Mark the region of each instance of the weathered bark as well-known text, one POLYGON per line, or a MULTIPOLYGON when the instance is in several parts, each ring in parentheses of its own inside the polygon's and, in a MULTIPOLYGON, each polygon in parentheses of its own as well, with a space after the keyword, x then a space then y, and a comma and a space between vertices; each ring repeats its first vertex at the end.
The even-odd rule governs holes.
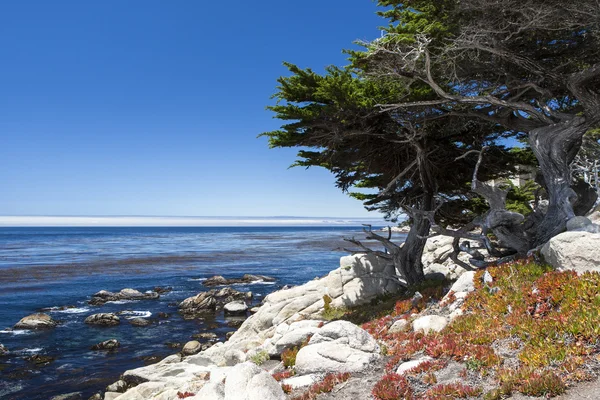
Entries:
POLYGON ((570 166, 580 148, 583 135, 590 129, 585 117, 577 117, 565 122, 539 128, 529 131, 529 143, 538 161, 544 180, 549 202, 547 211, 542 221, 535 231, 534 247, 541 245, 566 229, 566 222, 575 215, 573 204, 577 197, 576 193, 571 187, 571 175, 570 166))
MULTIPOLYGON (((412 217, 413 224, 403 245, 396 253, 393 258, 394 264, 396 268, 406 280, 409 285, 413 285, 423 281, 424 277, 422 258, 423 253, 431 225, 431 224, 425 213, 415 212, 412 217)), ((423 211, 432 211, 434 200, 432 195, 428 195, 423 204, 423 211)))

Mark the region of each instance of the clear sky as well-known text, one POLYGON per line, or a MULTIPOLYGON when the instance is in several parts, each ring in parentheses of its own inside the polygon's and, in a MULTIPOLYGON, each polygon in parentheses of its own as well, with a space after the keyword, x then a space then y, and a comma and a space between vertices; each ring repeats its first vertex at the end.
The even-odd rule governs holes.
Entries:
POLYGON ((79 215, 272 216, 276 215, 370 217, 359 201, 350 199, 333 186, 333 178, 325 169, 286 169, 294 160, 295 150, 268 150, 266 139, 255 136, 280 125, 264 107, 271 103, 277 77, 287 73, 281 62, 288 61, 320 71, 328 64, 346 64, 342 51, 358 39, 371 40, 379 36, 378 26, 384 21, 375 15, 377 5, 369 0, 306 0, 298 2, 268 0, 219 2, 202 0, 105 0, 101 1, 23 0, 0 2, 0 215, 79 215))

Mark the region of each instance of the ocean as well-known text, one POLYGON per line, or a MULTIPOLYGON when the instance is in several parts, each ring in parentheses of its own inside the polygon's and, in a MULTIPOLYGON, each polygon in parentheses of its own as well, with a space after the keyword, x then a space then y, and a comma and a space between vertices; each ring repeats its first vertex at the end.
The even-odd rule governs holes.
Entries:
POLYGON ((274 277, 276 282, 233 286, 237 290, 254 292, 254 303, 258 303, 269 293, 285 285, 296 285, 325 274, 339 266, 339 258, 347 253, 339 248, 346 246, 343 237, 361 237, 361 226, 282 227, 229 227, 93 227, 0 228, 0 341, 11 353, 0 358, 0 399, 47 399, 55 395, 81 391, 85 399, 118 379, 125 370, 142 366, 179 351, 169 347, 169 343, 187 343, 196 333, 213 332, 223 341, 228 332, 235 330, 234 321, 219 314, 199 320, 184 320, 177 312, 177 304, 184 299, 209 289, 203 286, 203 280, 216 274, 231 278, 240 277, 244 274, 259 274, 274 277), (118 291, 124 288, 132 288, 144 292, 158 286, 173 289, 156 300, 114 302, 99 306, 87 305, 91 295, 101 290, 118 291), (60 323, 55 329, 37 332, 9 329, 22 318, 47 307, 55 307, 49 314, 60 323), (114 327, 95 327, 84 324, 85 317, 98 312, 121 312, 121 324, 114 327), (92 351, 91 346, 107 339, 118 339, 122 346, 115 352, 92 351), (134 327, 124 320, 141 315, 154 321, 149 327, 134 327), (37 366, 26 359, 35 354, 51 357, 55 360, 44 366, 37 366), (169 313, 169 319, 156 319, 159 312, 169 313))

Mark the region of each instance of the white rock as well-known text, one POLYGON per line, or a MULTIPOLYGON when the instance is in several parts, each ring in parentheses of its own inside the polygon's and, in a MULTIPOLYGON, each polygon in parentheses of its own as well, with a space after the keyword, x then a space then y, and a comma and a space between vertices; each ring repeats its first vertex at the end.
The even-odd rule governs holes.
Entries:
POLYGON ((484 273, 483 277, 483 281, 485 284, 489 284, 493 282, 493 278, 489 272, 489 271, 486 270, 484 273))
POLYGON ((470 292, 475 290, 474 281, 475 271, 468 271, 461 275, 459 279, 452 285, 450 291, 455 293, 464 292, 470 292))
POLYGON ((347 321, 335 321, 321 328, 311 339, 308 345, 299 350, 297 355, 295 368, 298 373, 302 375, 306 374, 336 372, 356 372, 361 371, 368 367, 371 363, 379 358, 380 349, 374 338, 361 328, 347 321))
POLYGON ((436 315, 429 315, 427 316, 420 317, 413 321, 413 329, 415 332, 419 331, 423 331, 424 333, 435 332, 439 332, 445 328, 448 324, 448 320, 444 317, 436 315))
POLYGON ((197 392, 195 396, 188 398, 188 400, 224 400, 225 396, 224 391, 224 384, 221 382, 215 383, 211 382, 208 383, 197 392))
POLYGON ((580 274, 587 271, 596 271, 600 272, 600 234, 574 231, 560 234, 556 236, 543 246, 541 252, 546 262, 557 268, 568 269, 573 270, 580 274))
POLYGON ((233 366, 240 363, 245 362, 247 358, 246 353, 240 350, 236 349, 230 349, 224 353, 224 357, 226 361, 226 365, 229 366, 233 366))
POLYGON ((104 396, 104 400, 114 400, 123 395, 122 393, 112 392, 105 392, 104 396))
POLYGON ((126 390, 127 386, 126 382, 122 380, 119 380, 114 383, 108 386, 107 385, 106 391, 109 392, 115 392, 122 393, 126 390))
POLYGON ((295 376, 282 380, 282 384, 290 385, 294 389, 303 388, 308 387, 317 382, 321 380, 322 375, 314 374, 309 375, 295 376))
POLYGON ((232 368, 227 377, 224 390, 225 395, 224 400, 285 400, 286 397, 280 385, 270 374, 251 362, 245 362, 232 368))
POLYGON ((37 313, 25 317, 20 320, 14 327, 14 329, 18 329, 33 330, 54 328, 57 324, 48 314, 42 313, 37 313))
POLYGON ((424 357, 422 358, 402 363, 398 368, 396 372, 398 375, 402 375, 409 370, 413 368, 417 367, 423 363, 429 361, 433 360, 432 359, 431 357, 424 357))
POLYGON ((395 321, 391 327, 389 328, 388 333, 393 334, 402 332, 406 331, 409 326, 409 322, 405 319, 400 319, 396 321, 395 321))
POLYGON ((224 307, 224 312, 228 314, 244 314, 247 312, 248 308, 247 304, 245 302, 241 301, 234 301, 227 303, 224 307))
POLYGON ((198 341, 194 340, 195 341, 190 341, 186 343, 182 350, 182 354, 187 355, 191 355, 196 354, 201 350, 202 346, 198 341))

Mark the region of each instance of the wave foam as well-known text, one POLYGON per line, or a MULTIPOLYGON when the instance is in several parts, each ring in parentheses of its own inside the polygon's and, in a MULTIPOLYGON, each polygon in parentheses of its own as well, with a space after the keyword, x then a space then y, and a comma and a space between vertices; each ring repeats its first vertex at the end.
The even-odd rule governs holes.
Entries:
POLYGON ((143 318, 147 318, 151 316, 152 316, 152 312, 145 310, 147 311, 137 311, 133 310, 135 311, 124 311, 119 314, 124 315, 129 315, 131 316, 125 318, 127 319, 131 319, 140 317, 143 318))

